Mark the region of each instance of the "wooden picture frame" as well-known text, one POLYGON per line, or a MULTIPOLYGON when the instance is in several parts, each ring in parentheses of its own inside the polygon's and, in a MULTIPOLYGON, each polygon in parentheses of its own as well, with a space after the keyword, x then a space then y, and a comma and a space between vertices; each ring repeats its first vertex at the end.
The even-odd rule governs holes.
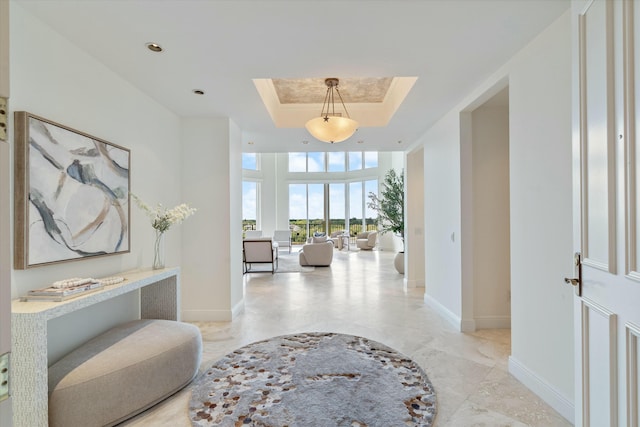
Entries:
POLYGON ((14 112, 15 130, 14 173, 14 268, 23 269, 56 263, 130 252, 130 205, 129 201, 130 179, 130 150, 98 138, 26 112, 14 112))

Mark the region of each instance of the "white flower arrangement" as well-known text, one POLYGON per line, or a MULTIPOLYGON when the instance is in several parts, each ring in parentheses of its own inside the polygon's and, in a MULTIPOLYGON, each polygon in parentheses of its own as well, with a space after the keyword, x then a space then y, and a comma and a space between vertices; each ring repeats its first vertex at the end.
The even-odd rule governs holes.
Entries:
POLYGON ((171 209, 165 208, 162 204, 158 203, 156 207, 152 208, 133 193, 130 193, 137 205, 150 217, 152 227, 160 233, 166 232, 172 225, 181 223, 187 218, 195 213, 197 209, 189 207, 187 204, 180 204, 171 209))

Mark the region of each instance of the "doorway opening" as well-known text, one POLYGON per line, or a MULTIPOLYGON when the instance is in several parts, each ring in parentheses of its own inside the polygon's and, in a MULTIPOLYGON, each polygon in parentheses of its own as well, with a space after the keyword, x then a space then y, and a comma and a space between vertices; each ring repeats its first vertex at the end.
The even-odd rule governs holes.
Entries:
POLYGON ((504 86, 483 102, 464 113, 461 119, 463 134, 461 150, 463 197, 463 263, 463 331, 473 331, 479 329, 499 329, 511 327, 510 207, 509 138, 509 99, 508 86, 504 86))

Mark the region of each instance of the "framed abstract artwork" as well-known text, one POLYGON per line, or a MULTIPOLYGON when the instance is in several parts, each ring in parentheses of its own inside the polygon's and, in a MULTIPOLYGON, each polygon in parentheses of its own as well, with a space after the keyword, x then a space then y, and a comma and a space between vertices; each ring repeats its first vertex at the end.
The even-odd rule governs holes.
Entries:
POLYGON ((129 201, 130 179, 130 150, 26 112, 15 112, 14 193, 14 268, 20 269, 129 252, 130 248, 130 206, 129 201))

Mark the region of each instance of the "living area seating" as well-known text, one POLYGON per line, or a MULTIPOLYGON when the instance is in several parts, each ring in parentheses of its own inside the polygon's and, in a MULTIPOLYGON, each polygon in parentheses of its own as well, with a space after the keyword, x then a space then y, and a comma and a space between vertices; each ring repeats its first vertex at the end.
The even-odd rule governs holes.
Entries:
POLYGON ((291 252, 291 230, 274 230, 273 240, 278 243, 278 248, 283 248, 288 247, 290 254, 291 252))
POLYGON ((262 230, 246 230, 244 236, 245 239, 252 239, 261 238, 262 236, 262 230))
POLYGON ((303 246, 299 253, 299 262, 301 266, 330 266, 333 258, 334 244, 332 240, 324 240, 326 241, 315 243, 308 243, 303 246))
POLYGON ((252 264, 271 264, 271 270, 272 274, 278 269, 278 243, 273 241, 271 238, 258 238, 256 239, 243 239, 243 273, 247 273, 251 272, 252 264))
POLYGON ((346 230, 338 230, 340 231, 335 231, 330 234, 330 239, 334 242, 334 246, 339 250, 343 250, 342 249, 344 245, 344 239, 347 234, 346 230))
POLYGON ((87 426, 109 426, 114 425, 143 411, 186 386, 197 374, 201 358, 202 342, 200 331, 195 325, 169 320, 142 319, 117 326, 77 348, 49 368, 49 404, 48 425, 52 427, 87 426))
POLYGON ((365 231, 357 234, 356 237, 356 246, 363 250, 371 250, 375 247, 378 231, 365 231))

